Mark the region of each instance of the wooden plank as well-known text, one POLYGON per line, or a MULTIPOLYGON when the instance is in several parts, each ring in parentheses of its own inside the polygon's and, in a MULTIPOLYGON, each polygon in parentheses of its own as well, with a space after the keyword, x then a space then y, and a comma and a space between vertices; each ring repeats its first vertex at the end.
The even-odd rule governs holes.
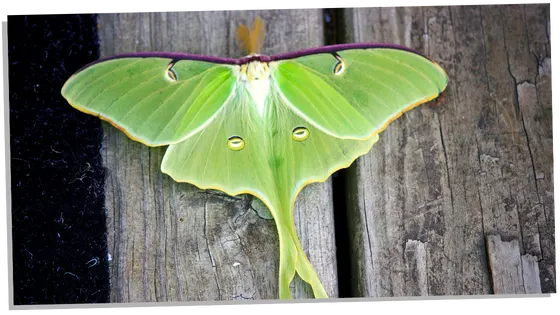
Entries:
POLYGON ((536 219, 538 223, 539 243, 541 250, 538 259, 542 291, 548 293, 556 292, 555 270, 554 211, 553 161, 552 116, 552 110, 550 42, 550 5, 525 5, 523 15, 525 22, 529 53, 533 58, 534 66, 537 70, 535 77, 527 82, 520 82, 518 96, 527 138, 531 153, 538 197, 536 205, 542 205, 542 209, 537 212, 536 219))
POLYGON ((538 257, 528 254, 524 254, 526 255, 521 256, 523 275, 523 284, 525 293, 532 294, 542 294, 540 276, 538 261, 538 257))
POLYGON ((489 263, 492 276, 493 290, 495 294, 515 294, 524 293, 523 282, 523 274, 521 261, 520 257, 519 242, 515 240, 508 242, 503 242, 500 236, 491 235, 487 237, 487 243, 489 263))
POLYGON ((405 257, 406 275, 409 276, 405 279, 406 285, 405 284, 406 295, 419 296, 424 296, 428 295, 427 277, 428 273, 427 266, 426 243, 415 240, 408 240, 405 245, 405 257))
MULTIPOLYGON (((106 124, 103 157, 107 168, 106 199, 109 248, 110 254, 111 302, 220 300, 243 299, 276 299, 278 295, 277 283, 278 271, 278 241, 274 221, 259 217, 251 208, 251 196, 230 197, 218 192, 200 190, 189 184, 179 184, 159 171, 165 148, 149 148, 133 141, 111 126, 106 124)), ((287 10, 283 11, 255 11, 113 14, 101 15, 99 21, 102 57, 122 52, 143 51, 174 51, 232 57, 243 56, 235 41, 235 29, 242 22, 251 24, 258 13, 267 24, 267 38, 263 53, 270 54, 323 45, 322 10, 287 10)), ((337 281, 332 197, 330 181, 323 184, 313 184, 304 189, 296 203, 295 216, 296 228, 303 245, 330 297, 337 297, 337 281)), ((297 278, 293 290, 295 298, 313 297, 309 287, 297 278)))
MULTIPOLYGON (((453 148, 444 138, 439 113, 424 105, 409 112, 388 127, 370 153, 362 158, 350 169, 348 182, 356 183, 349 196, 349 219, 354 252, 365 254, 357 258, 353 273, 356 296, 401 296, 410 294, 407 290, 407 279, 413 279, 404 267, 403 250, 408 239, 425 243, 427 259, 427 291, 428 295, 487 293, 491 291, 488 276, 483 272, 485 261, 480 209, 477 194, 475 175, 462 171, 478 158, 467 150, 475 141, 466 125, 452 133, 465 138, 450 142, 457 145, 453 148), (454 172, 456 177, 449 176, 449 171, 454 172)), ((404 44, 427 53, 445 68, 452 79, 447 92, 447 103, 440 109, 443 115, 449 110, 462 117, 449 103, 455 100, 458 72, 453 66, 456 49, 471 49, 467 47, 455 47, 454 31, 448 8, 415 8, 356 9, 347 12, 346 20, 352 27, 352 41, 382 41, 404 44)))
POLYGON ((504 204, 510 203, 513 209, 504 208, 502 218, 496 217, 500 196, 493 196, 495 191, 487 190, 488 199, 494 198, 493 206, 487 208, 485 219, 485 232, 514 237, 520 240, 522 252, 539 258, 543 267, 542 278, 549 279, 543 288, 543 292, 555 292, 554 249, 554 215, 549 209, 553 208, 552 112, 550 76, 550 68, 546 69, 546 64, 550 62, 550 50, 547 32, 549 21, 549 5, 514 5, 485 7, 481 12, 485 35, 490 94, 495 107, 498 128, 490 126, 489 131, 502 134, 499 140, 492 140, 508 150, 511 154, 501 154, 491 149, 498 157, 502 156, 501 161, 494 165, 494 179, 487 182, 484 188, 493 189, 498 185, 502 187, 504 204), (508 222, 509 228, 493 228, 498 225, 499 221, 508 222), (507 140, 506 132, 511 132, 512 141, 507 140), (542 82, 537 90, 537 80, 542 82), (500 28, 495 21, 503 23, 500 28), (539 89, 542 97, 536 96, 539 89), (511 215, 508 210, 514 210, 511 215))
POLYGON ((403 44, 419 50, 436 60, 448 73, 450 80, 446 93, 446 102, 436 110, 422 106, 407 113, 388 127, 370 153, 358 160, 348 173, 349 190, 348 211, 352 252, 356 254, 352 266, 353 294, 357 296, 395 296, 424 294, 421 290, 408 290, 413 280, 421 288, 421 279, 415 280, 415 270, 408 269, 405 252, 411 240, 423 242, 426 251, 427 295, 487 294, 493 292, 485 248, 485 235, 490 233, 521 240, 521 251, 539 258, 548 257, 540 275, 552 283, 544 292, 554 292, 554 255, 552 198, 552 149, 550 86, 550 47, 547 41, 548 5, 508 6, 473 6, 394 8, 365 8, 345 10, 346 41, 381 41, 403 44), (538 64, 529 51, 537 51, 538 64), (536 97, 537 89, 544 97, 536 97))
POLYGON ((487 238, 487 244, 489 263, 492 279, 494 294, 505 294, 542 293, 541 290, 537 257, 527 254, 520 256, 519 240, 503 241, 500 235, 489 235, 487 238))

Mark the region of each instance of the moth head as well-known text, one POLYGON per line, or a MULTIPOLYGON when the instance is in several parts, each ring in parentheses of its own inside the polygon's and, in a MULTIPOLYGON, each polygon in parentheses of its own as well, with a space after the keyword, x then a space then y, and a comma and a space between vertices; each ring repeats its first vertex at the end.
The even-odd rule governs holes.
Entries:
POLYGON ((258 61, 253 61, 243 65, 242 64, 240 73, 241 75, 241 80, 251 82, 254 81, 259 81, 268 80, 270 76, 270 71, 267 63, 258 61))

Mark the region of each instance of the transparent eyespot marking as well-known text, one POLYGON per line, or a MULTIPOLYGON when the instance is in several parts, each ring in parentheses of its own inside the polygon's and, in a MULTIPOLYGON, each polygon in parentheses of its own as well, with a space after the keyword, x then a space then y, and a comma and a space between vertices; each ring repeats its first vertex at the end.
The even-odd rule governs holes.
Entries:
POLYGON ((310 134, 309 130, 305 127, 299 126, 301 127, 296 127, 292 132, 292 139, 299 142, 302 142, 308 139, 310 135, 310 134))
POLYGON ((176 72, 172 69, 176 62, 177 61, 173 61, 171 62, 170 62, 166 69, 166 73, 165 74, 167 79, 172 82, 176 82, 178 79, 176 72))
POLYGON ((334 66, 332 71, 334 75, 341 75, 346 69, 346 65, 345 61, 338 55, 339 54, 333 53, 334 58, 338 61, 337 62, 334 66))
POLYGON ((227 144, 228 148, 234 151, 239 151, 243 149, 245 145, 245 142, 241 137, 237 136, 233 136, 229 138, 228 137, 227 144))

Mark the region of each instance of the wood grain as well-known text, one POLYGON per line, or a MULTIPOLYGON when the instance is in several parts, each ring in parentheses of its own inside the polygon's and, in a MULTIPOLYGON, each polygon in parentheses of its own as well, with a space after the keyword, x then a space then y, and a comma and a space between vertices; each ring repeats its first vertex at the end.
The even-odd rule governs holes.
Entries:
POLYGON ((534 293, 541 293, 541 286, 539 276, 539 271, 536 257, 528 254, 521 256, 518 239, 509 242, 503 241, 499 235, 489 235, 487 238, 487 243, 490 271, 492 276, 493 292, 496 294, 511 294, 534 293))
MULTIPOLYGON (((338 287, 332 194, 346 193, 349 249, 344 265, 350 265, 350 295, 361 297, 446 295, 556 292, 554 225, 550 32, 549 5, 474 6, 340 9, 344 42, 388 42, 406 45, 427 54, 445 68, 450 79, 445 102, 435 109, 425 105, 410 111, 387 127, 370 153, 360 158, 346 173, 346 190, 333 192, 331 181, 306 187, 296 201, 295 218, 297 232, 330 297, 338 297, 338 287)), ((274 223, 251 208, 251 196, 231 197, 216 191, 202 191, 188 184, 177 184, 159 170, 165 148, 149 148, 128 139, 124 134, 106 124, 103 155, 107 169, 106 194, 112 302, 223 300, 240 299, 277 299, 278 241, 274 223)), ((242 22, 251 22, 258 13, 268 25, 264 55, 323 45, 322 10, 295 10, 120 14, 101 15, 99 21, 102 56, 134 51, 176 51, 232 57, 243 56, 235 41, 235 28, 242 22)), ((309 287, 297 278, 292 289, 295 298, 313 297, 309 287)))
MULTIPOLYGON (((278 269, 278 240, 274 222, 260 217, 250 208, 251 196, 231 197, 215 191, 202 191, 189 184, 179 184, 159 171, 165 148, 149 148, 133 141, 111 126, 105 124, 104 162, 107 169, 106 192, 109 250, 112 260, 110 264, 111 302, 119 302, 221 300, 244 299, 276 299, 278 295, 277 283, 278 269)), ((307 10, 115 14, 101 15, 99 21, 102 57, 123 52, 148 51, 174 51, 230 57, 243 56, 235 41, 235 29, 242 22, 251 24, 258 13, 268 25, 266 42, 263 53, 270 54, 323 45, 323 28, 321 10, 307 10)), ((303 190, 296 203, 295 216, 296 228, 304 248, 331 298, 338 296, 332 196, 332 188, 329 182, 310 185, 303 190)), ((294 298, 312 298, 311 290, 301 279, 296 279, 293 290, 294 298)))
MULTIPOLYGON (((345 42, 379 41, 403 44, 423 52, 442 65, 449 75, 446 102, 435 110, 425 106, 412 110, 390 125, 368 155, 360 158, 348 172, 348 222, 351 248, 354 255, 351 260, 353 296, 455 295, 492 293, 492 274, 489 269, 485 237, 491 234, 500 236, 506 240, 519 242, 519 255, 531 255, 523 263, 539 274, 542 292, 555 292, 552 144, 549 23, 549 5, 512 5, 507 6, 474 6, 348 9, 344 11, 345 42), (419 263, 418 257, 425 257, 426 262, 419 263)), ((526 291, 539 291, 534 287, 526 291)))

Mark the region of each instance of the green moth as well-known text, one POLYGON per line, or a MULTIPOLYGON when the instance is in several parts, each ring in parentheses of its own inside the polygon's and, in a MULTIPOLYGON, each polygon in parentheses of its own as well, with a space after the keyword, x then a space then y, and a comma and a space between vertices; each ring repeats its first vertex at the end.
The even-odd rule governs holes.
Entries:
POLYGON ((327 294, 299 241, 293 219, 294 202, 301 189, 309 183, 325 181, 333 172, 349 166, 356 158, 368 152, 390 122, 407 110, 437 97, 446 87, 448 78, 444 70, 430 59, 408 48, 395 45, 374 43, 334 45, 271 56, 257 54, 264 40, 264 25, 258 17, 252 29, 242 26, 238 29, 238 39, 246 45, 249 55, 240 59, 224 58, 175 53, 135 53, 119 55, 99 60, 86 66, 69 78, 62 89, 62 94, 74 108, 106 120, 135 140, 149 146, 168 146, 160 169, 178 182, 187 182, 203 189, 216 189, 232 195, 251 194, 263 201, 274 218, 279 236, 280 259, 279 278, 279 296, 283 299, 291 298, 289 285, 296 273, 312 287, 315 297, 326 298, 327 294))

